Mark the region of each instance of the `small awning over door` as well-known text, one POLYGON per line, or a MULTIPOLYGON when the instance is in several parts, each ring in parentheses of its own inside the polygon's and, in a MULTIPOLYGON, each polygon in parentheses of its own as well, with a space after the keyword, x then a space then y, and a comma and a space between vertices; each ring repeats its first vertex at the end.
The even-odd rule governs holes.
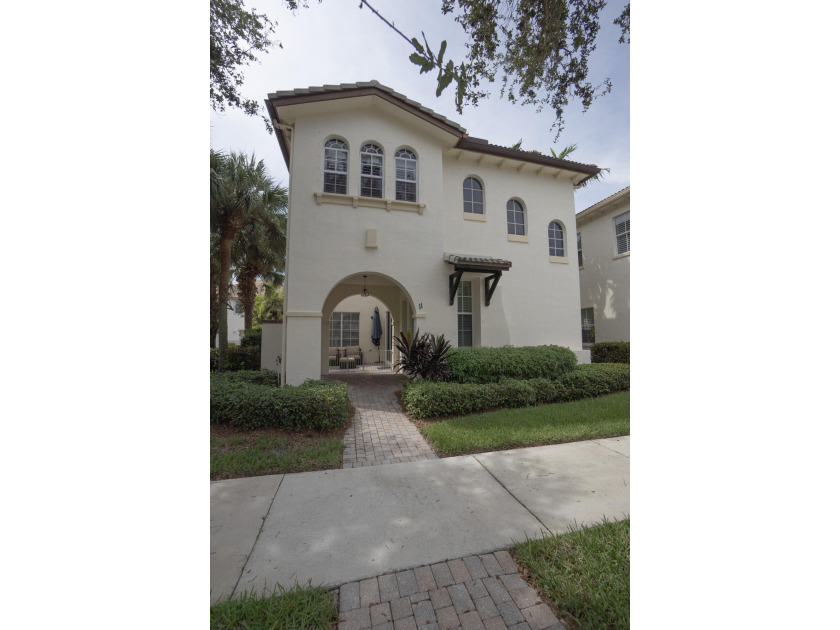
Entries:
POLYGON ((488 274, 485 278, 485 306, 489 306, 491 298, 500 279, 503 271, 509 270, 512 265, 511 261, 489 257, 444 253, 444 261, 454 266, 454 272, 449 277, 449 304, 453 305, 463 272, 469 272, 484 273, 488 274))

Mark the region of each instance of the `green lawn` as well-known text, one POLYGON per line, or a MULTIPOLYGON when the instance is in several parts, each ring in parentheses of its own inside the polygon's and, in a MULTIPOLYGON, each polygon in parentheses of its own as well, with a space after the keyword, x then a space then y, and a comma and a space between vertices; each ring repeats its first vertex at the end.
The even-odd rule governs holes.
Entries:
POLYGON ((238 598, 216 604, 210 607, 210 630, 288 630, 333 629, 336 625, 337 613, 330 595, 324 588, 296 587, 287 591, 279 588, 272 597, 260 598, 244 594, 238 598))
POLYGON ((211 425, 210 452, 211 480, 229 479, 243 477, 341 468, 343 460, 343 429, 328 433, 308 432, 298 433, 276 429, 241 431, 231 427, 211 425))
POLYGON ((618 522, 606 521, 600 525, 589 528, 574 530, 562 536, 547 537, 541 540, 530 540, 514 547, 514 558, 529 571, 531 581, 544 596, 549 597, 556 603, 567 626, 572 630, 576 626, 568 622, 570 616, 581 630, 624 630, 630 628, 630 519, 618 522))
POLYGON ((440 454, 447 456, 506 449, 568 442, 630 434, 630 392, 620 392, 611 395, 565 403, 561 403, 491 412, 433 422, 421 426, 421 432, 440 454))

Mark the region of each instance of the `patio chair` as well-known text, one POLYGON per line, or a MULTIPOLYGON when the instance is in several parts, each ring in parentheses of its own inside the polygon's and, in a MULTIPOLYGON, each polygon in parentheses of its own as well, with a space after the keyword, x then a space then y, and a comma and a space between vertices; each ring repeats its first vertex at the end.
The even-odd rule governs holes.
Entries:
POLYGON ((350 346, 352 347, 347 347, 345 356, 348 358, 353 358, 356 360, 354 365, 359 366, 363 364, 363 353, 360 346, 350 346))
POLYGON ((329 347, 328 355, 329 361, 329 366, 339 366, 340 349, 337 347, 329 347))

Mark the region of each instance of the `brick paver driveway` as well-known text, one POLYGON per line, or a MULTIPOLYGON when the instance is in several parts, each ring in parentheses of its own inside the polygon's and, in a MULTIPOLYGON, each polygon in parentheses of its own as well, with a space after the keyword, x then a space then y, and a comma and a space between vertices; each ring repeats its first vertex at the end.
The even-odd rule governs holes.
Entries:
POLYGON ((389 371, 378 371, 334 373, 324 378, 346 382, 349 387, 349 396, 354 409, 352 423, 344 439, 344 468, 371 466, 432 459, 437 459, 437 455, 424 439, 413 423, 405 416, 394 393, 401 389, 404 379, 389 371))

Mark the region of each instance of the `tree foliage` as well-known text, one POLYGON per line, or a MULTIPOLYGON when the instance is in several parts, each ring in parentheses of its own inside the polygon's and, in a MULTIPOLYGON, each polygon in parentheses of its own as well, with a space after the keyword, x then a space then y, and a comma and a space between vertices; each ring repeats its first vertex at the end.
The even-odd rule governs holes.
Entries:
POLYGON ((271 229, 288 203, 286 189, 276 184, 268 174, 264 162, 243 153, 233 153, 229 155, 210 149, 210 216, 211 232, 217 233, 219 238, 219 289, 218 293, 219 307, 218 325, 219 337, 219 369, 223 371, 226 367, 227 351, 227 316, 229 289, 232 265, 232 249, 234 240, 239 232, 251 224, 261 224, 267 229, 271 229))
MULTIPOLYGON (((366 0, 362 0, 359 8, 366 6, 411 44, 415 49, 408 59, 419 67, 421 74, 438 69, 437 97, 454 81, 456 85, 455 100, 457 111, 462 114, 464 103, 475 105, 490 94, 483 86, 500 76, 502 81, 501 93, 511 101, 537 105, 538 112, 546 105, 554 110, 557 135, 563 130, 563 113, 572 98, 579 99, 585 112, 597 97, 608 93, 612 86, 609 77, 596 86, 589 79, 588 57, 595 49, 601 14, 607 0, 442 0, 442 14, 455 13, 456 3, 459 11, 455 18, 470 38, 466 60, 457 65, 452 59, 445 59, 446 41, 442 42, 436 54, 422 32, 423 44, 416 37, 410 39, 376 11, 366 0)), ((629 2, 614 23, 623 29, 619 42, 629 41, 629 2)))

